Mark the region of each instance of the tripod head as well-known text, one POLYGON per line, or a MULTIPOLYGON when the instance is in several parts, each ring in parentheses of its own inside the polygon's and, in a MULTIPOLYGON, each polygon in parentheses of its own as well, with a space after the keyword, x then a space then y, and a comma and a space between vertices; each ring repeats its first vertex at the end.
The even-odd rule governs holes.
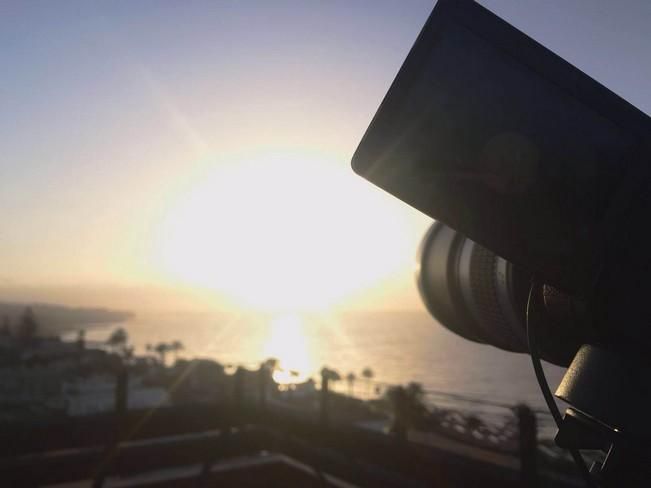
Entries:
POLYGON ((567 371, 555 395, 570 404, 561 423, 556 439, 558 445, 565 448, 601 450, 607 454, 603 463, 595 463, 590 470, 599 485, 605 487, 637 487, 648 486, 651 475, 651 425, 649 418, 651 403, 651 382, 649 376, 651 369, 648 358, 634 351, 585 345, 580 349, 567 371))

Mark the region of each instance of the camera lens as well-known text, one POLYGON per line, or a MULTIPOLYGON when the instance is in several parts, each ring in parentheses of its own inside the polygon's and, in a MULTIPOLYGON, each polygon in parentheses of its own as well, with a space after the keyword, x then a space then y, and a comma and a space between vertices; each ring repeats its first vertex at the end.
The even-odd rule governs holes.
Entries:
POLYGON ((417 277, 420 294, 429 312, 447 328, 468 339, 478 342, 491 344, 502 349, 517 352, 527 352, 524 315, 528 278, 524 273, 518 272, 512 264, 445 225, 435 221, 423 240, 419 253, 417 277))
MULTIPOLYGON (((421 297, 431 315, 447 328, 464 338, 514 352, 528 352, 525 317, 531 274, 523 270, 442 223, 436 221, 428 231, 421 244, 418 257, 417 280, 421 297)), ((581 344, 579 326, 581 319, 577 312, 577 301, 549 286, 545 286, 539 300, 542 306, 537 311, 544 326, 539 335, 540 356, 558 365, 567 365, 581 344)))

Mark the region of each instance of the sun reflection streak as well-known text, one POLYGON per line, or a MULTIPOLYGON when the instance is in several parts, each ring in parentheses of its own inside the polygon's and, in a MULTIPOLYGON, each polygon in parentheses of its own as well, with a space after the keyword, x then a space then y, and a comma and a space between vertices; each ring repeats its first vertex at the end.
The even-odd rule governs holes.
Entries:
POLYGON ((327 331, 334 335, 335 339, 336 348, 346 350, 350 354, 354 355, 357 362, 361 364, 361 357, 358 345, 354 342, 346 332, 346 327, 343 326, 341 319, 334 313, 320 315, 315 318, 316 322, 319 327, 325 327, 327 331))
POLYGON ((305 329, 305 324, 300 316, 291 314, 277 317, 270 322, 269 335, 267 340, 263 347, 264 357, 275 358, 279 361, 279 367, 273 374, 274 380, 281 384, 296 383, 304 380, 313 368, 313 360, 310 353, 309 341, 305 329))

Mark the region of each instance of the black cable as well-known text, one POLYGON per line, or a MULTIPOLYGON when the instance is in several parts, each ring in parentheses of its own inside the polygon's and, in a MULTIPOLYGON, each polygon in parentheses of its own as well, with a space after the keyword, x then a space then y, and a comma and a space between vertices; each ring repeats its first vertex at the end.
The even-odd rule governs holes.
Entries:
MULTIPOLYGON (((526 327, 528 346, 534 371, 543 396, 550 412, 559 430, 562 420, 562 416, 554 400, 543 370, 538 350, 535 324, 532 324, 534 294, 542 287, 534 281, 531 285, 528 297, 526 309, 526 327)), ((594 481, 582 456, 577 448, 568 448, 569 451, 585 483, 588 488, 593 488, 595 485, 594 481)))

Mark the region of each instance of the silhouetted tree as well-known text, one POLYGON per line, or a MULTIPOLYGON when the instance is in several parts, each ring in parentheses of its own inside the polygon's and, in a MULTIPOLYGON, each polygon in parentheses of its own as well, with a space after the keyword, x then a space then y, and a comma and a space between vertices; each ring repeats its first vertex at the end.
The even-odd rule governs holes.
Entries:
POLYGON ((128 341, 128 335, 124 328, 118 328, 112 332, 107 341, 108 346, 112 349, 113 352, 122 355, 125 353, 128 341))
POLYGON ((421 383, 415 382, 409 382, 406 388, 409 396, 411 398, 416 402, 423 403, 424 401, 424 397, 425 393, 421 383))
POLYGON ((327 379, 327 380, 330 384, 334 384, 334 383, 339 381, 342 379, 340 374, 335 370, 327 367, 323 367, 321 371, 321 375, 323 379, 327 379))
POLYGON ((427 414, 427 410, 424 399, 424 392, 421 384, 412 382, 405 386, 395 386, 388 389, 386 394, 392 405, 394 413, 394 421, 391 429, 393 433, 402 438, 406 438, 407 429, 416 427, 423 422, 427 414))
POLYGON ((371 381, 374 377, 374 373, 371 368, 367 367, 363 369, 362 373, 362 377, 365 378, 367 385, 367 396, 370 397, 371 387, 371 381))
POLYGON ((173 352, 174 356, 174 362, 176 362, 178 358, 178 352, 184 349, 184 346, 182 342, 178 340, 174 340, 169 346, 170 351, 173 352))
POLYGON ((271 357, 271 358, 266 359, 263 363, 264 368, 265 367, 272 372, 273 372, 278 369, 279 365, 279 360, 276 358, 271 357))
POLYGON ((352 372, 350 372, 346 377, 347 382, 348 384, 349 396, 353 396, 354 390, 354 384, 356 379, 356 375, 352 372))
POLYGON ((85 330, 81 329, 78 331, 76 343, 77 351, 77 352, 80 358, 82 357, 80 356, 84 353, 86 344, 85 341, 85 330))
POLYGON ((166 354, 170 351, 170 347, 168 343, 160 342, 153 348, 160 357, 160 360, 161 364, 165 365, 166 363, 166 354))
POLYGON ((38 323, 34 313, 31 307, 26 307, 21 317, 16 331, 16 335, 19 341, 24 345, 31 343, 35 338, 38 327, 38 323))

